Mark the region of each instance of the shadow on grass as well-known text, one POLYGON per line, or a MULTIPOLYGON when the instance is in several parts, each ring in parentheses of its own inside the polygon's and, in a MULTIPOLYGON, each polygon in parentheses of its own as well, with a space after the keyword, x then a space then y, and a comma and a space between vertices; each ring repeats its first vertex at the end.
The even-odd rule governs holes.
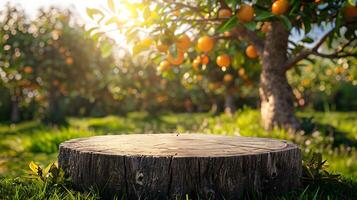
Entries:
POLYGON ((313 117, 303 117, 301 118, 302 124, 302 128, 305 132, 307 134, 311 134, 315 131, 319 131, 324 136, 328 136, 333 137, 333 147, 338 147, 342 145, 345 146, 353 147, 357 147, 357 140, 348 137, 348 133, 343 131, 339 130, 333 126, 328 124, 319 123, 314 120, 313 117))

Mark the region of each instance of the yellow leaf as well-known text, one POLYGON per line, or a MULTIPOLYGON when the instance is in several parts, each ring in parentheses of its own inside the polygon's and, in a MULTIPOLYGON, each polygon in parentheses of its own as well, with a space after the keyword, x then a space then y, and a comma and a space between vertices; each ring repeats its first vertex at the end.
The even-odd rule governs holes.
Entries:
POLYGON ((40 165, 35 164, 32 160, 29 164, 29 168, 35 173, 37 174, 39 170, 40 169, 42 169, 38 166, 40 165))

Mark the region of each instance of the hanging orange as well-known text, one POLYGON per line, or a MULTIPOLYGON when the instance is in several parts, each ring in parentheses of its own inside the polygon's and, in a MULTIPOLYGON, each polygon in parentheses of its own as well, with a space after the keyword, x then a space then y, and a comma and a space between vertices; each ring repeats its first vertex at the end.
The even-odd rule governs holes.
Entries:
POLYGON ((185 34, 182 35, 177 39, 176 44, 177 49, 185 52, 186 51, 190 48, 191 44, 191 41, 189 37, 185 34))
POLYGON ((167 58, 168 62, 169 62, 174 65, 179 65, 183 63, 184 59, 184 53, 182 51, 178 51, 177 54, 177 55, 175 58, 169 51, 167 58))
POLYGON ((343 11, 345 17, 348 18, 353 18, 357 17, 357 7, 355 6, 354 6, 348 5, 350 6, 346 6, 343 11))
POLYGON ((169 47, 168 45, 164 44, 159 44, 161 45, 157 45, 157 50, 160 52, 167 52, 167 51, 169 47))
POLYGON ((170 63, 166 60, 165 60, 161 62, 159 66, 160 71, 165 71, 169 69, 170 65, 170 63))
POLYGON ((29 66, 25 66, 27 67, 23 67, 25 68, 23 69, 25 73, 29 74, 33 72, 33 68, 29 66))
POLYGON ((289 9, 289 2, 286 0, 279 0, 275 1, 272 5, 272 13, 276 15, 281 15, 286 13, 289 9))
POLYGON ((233 75, 229 74, 225 74, 223 79, 225 83, 226 82, 231 82, 233 79, 234 78, 233 75))
POLYGON ((201 62, 203 65, 207 65, 209 63, 209 59, 207 55, 202 55, 201 58, 201 62))
POLYGON ((199 69, 200 61, 196 59, 194 60, 192 65, 193 65, 194 70, 198 71, 199 69))
POLYGON ((269 31, 270 27, 270 22, 264 22, 261 28, 261 30, 263 33, 267 33, 269 31))
POLYGON ((222 9, 220 9, 218 13, 218 17, 221 18, 230 18, 232 15, 232 11, 230 9, 224 8, 222 9))
POLYGON ((258 55, 256 50, 253 45, 249 45, 246 50, 246 55, 250 58, 256 58, 258 55))
POLYGON ((214 46, 214 39, 208 36, 204 36, 200 38, 199 38, 197 46, 199 50, 203 51, 204 52, 208 52, 212 50, 214 46))
POLYGON ((240 21, 244 23, 251 21, 253 19, 255 12, 254 13, 254 8, 251 6, 246 4, 242 4, 239 9, 237 13, 237 17, 239 20, 240 21))
POLYGON ((217 65, 221 67, 229 67, 231 61, 230 56, 226 54, 221 54, 223 55, 218 56, 216 60, 217 65))

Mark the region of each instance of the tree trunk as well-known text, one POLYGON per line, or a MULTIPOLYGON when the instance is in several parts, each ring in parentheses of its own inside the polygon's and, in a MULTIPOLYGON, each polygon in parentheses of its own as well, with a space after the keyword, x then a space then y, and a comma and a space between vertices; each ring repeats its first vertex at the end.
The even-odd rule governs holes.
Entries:
POLYGON ((56 88, 52 87, 49 89, 48 96, 48 107, 46 113, 45 119, 43 120, 47 123, 52 124, 65 124, 66 122, 62 103, 62 97, 60 93, 58 92, 56 88))
POLYGON ((236 107, 234 101, 234 97, 231 93, 227 92, 225 96, 224 108, 224 112, 227 114, 232 114, 236 111, 236 107))
POLYGON ((15 95, 11 99, 11 122, 19 122, 20 118, 19 100, 19 97, 15 95))
POLYGON ((299 129, 299 123, 294 113, 294 100, 292 90, 287 80, 286 73, 284 67, 287 60, 287 52, 289 32, 285 28, 281 22, 277 21, 271 23, 271 28, 266 37, 266 41, 264 49, 262 63, 263 61, 263 67, 261 75, 260 86, 261 110, 262 121, 265 129, 270 130, 276 126, 282 128, 293 130, 299 129))
POLYGON ((134 134, 132 135, 122 135, 100 136, 76 139, 62 143, 60 147, 58 161, 59 165, 71 179, 77 188, 86 190, 92 187, 98 188, 104 198, 112 199, 113 195, 117 195, 120 200, 124 194, 127 200, 134 199, 185 199, 186 194, 191 199, 248 199, 251 194, 259 196, 274 195, 297 189, 300 183, 301 167, 301 153, 297 145, 285 141, 263 138, 237 137, 197 134, 134 134))
POLYGON ((218 102, 217 98, 213 98, 212 100, 211 109, 210 107, 210 112, 214 115, 218 115, 219 111, 220 111, 219 106, 219 100, 218 102))

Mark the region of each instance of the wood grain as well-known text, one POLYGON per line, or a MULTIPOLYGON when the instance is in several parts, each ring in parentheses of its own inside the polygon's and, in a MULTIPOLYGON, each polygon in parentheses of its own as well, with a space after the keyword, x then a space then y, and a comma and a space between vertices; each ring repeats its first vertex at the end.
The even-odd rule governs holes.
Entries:
POLYGON ((134 135, 121 135, 99 136, 76 139, 65 142, 60 145, 59 164, 72 179, 75 185, 80 189, 87 189, 94 186, 100 190, 104 197, 110 198, 116 195, 126 195, 128 199, 167 199, 188 194, 193 197, 220 199, 234 199, 241 198, 250 193, 261 195, 273 194, 288 191, 299 186, 299 179, 301 172, 301 154, 299 148, 294 144, 280 140, 247 137, 195 134, 136 134, 134 135))

